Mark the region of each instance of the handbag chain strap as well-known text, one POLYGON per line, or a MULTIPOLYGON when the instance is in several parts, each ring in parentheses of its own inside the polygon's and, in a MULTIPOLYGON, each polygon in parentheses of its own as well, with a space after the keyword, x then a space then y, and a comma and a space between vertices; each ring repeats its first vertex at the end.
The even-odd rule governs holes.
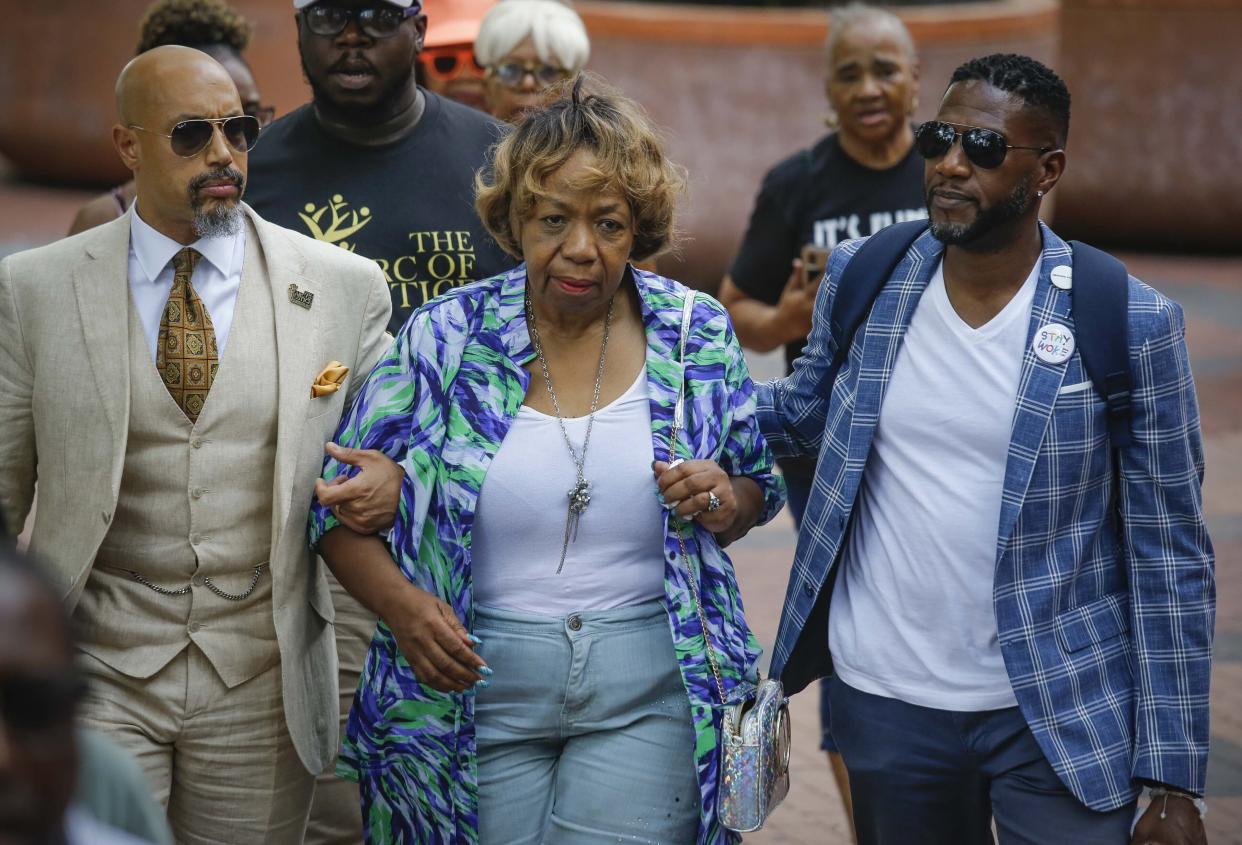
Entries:
MULTIPOLYGON (((682 527, 679 523, 675 529, 696 613, 703 632, 704 648, 721 703, 725 703, 725 691, 721 672, 711 640, 708 624, 699 590, 697 573, 691 561, 683 534, 682 527)), ((683 306, 679 354, 679 361, 682 365, 683 372, 669 438, 669 461, 676 459, 676 442, 683 424, 686 383, 684 372, 686 348, 695 296, 695 291, 688 291, 683 306)), ((671 514, 673 520, 681 520, 676 514, 671 514)))
POLYGON ((725 701, 724 687, 721 673, 710 638, 707 620, 704 613, 694 570, 691 564, 687 549, 679 527, 677 532, 681 554, 687 569, 687 578, 693 598, 697 615, 703 631, 704 647, 721 703, 725 701))

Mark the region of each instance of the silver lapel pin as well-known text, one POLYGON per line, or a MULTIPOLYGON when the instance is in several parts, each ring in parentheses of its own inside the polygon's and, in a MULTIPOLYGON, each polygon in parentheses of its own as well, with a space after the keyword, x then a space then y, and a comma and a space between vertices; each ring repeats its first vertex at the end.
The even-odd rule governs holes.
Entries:
POLYGON ((290 302, 303 308, 309 310, 312 306, 314 298, 314 294, 309 291, 300 291, 296 284, 290 284, 288 288, 288 296, 290 302))

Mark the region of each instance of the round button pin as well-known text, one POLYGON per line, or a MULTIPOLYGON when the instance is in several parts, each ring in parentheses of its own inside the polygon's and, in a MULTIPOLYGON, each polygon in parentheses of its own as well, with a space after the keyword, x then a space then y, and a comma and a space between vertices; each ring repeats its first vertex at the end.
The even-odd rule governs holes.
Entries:
POLYGON ((1069 328, 1061 324, 1051 323, 1043 326, 1036 331, 1032 344, 1036 356, 1042 361, 1049 364, 1060 364, 1069 359, 1075 350, 1075 339, 1069 328))
POLYGON ((1072 278, 1073 272, 1071 267, 1066 265, 1060 265, 1051 269, 1051 282, 1058 288, 1064 290, 1069 290, 1072 286, 1072 278))

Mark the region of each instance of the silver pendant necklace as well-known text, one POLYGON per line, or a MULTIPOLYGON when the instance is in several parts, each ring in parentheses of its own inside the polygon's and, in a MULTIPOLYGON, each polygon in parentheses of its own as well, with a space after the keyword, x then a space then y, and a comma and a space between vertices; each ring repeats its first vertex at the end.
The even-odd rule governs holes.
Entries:
POLYGON ((537 356, 547 391, 555 411, 556 418, 576 472, 576 483, 568 492, 568 507, 563 540, 563 546, 557 573, 562 572, 570 543, 576 541, 578 526, 581 516, 591 502, 591 484, 585 479, 584 466, 602 386, 606 352, 615 302, 615 295, 610 299, 605 321, 592 402, 581 452, 577 451, 570 440, 548 368, 529 295, 525 299, 528 325, 533 346, 537 356))

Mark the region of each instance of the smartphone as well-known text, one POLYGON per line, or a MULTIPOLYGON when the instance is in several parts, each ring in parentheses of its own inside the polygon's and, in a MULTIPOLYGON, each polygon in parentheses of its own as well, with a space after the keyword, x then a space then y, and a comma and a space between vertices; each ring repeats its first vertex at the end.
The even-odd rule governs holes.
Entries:
POLYGON ((818 286, 823 277, 827 267, 830 250, 807 244, 802 248, 801 255, 803 278, 803 285, 818 286))

